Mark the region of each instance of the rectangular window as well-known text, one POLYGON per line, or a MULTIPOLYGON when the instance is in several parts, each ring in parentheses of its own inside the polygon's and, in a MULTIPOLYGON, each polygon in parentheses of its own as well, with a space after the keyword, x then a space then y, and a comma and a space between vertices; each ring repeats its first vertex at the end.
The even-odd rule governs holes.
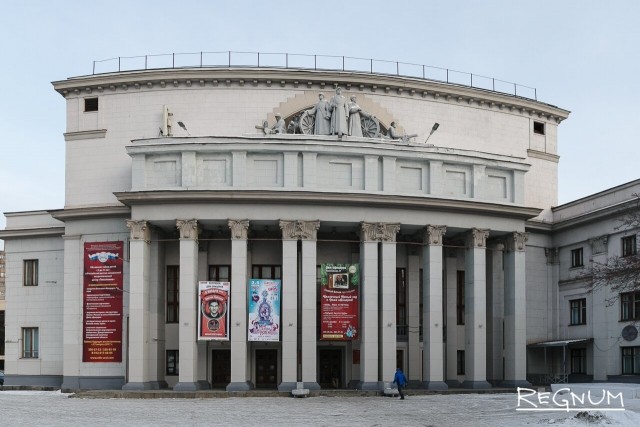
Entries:
POLYGON ((167 266, 166 283, 166 323, 179 323, 179 266, 167 266))
POLYGON ((95 98, 85 98, 84 101, 84 110, 85 112, 89 112, 98 111, 98 106, 99 106, 98 102, 98 98, 97 97, 95 98))
POLYGON ((457 374, 460 375, 465 375, 465 351, 463 350, 458 350, 457 353, 457 374))
POLYGON ((632 320, 636 320, 640 319, 640 292, 630 292, 621 294, 620 298, 621 304, 621 321, 632 320))
POLYGON ((38 286, 38 260, 23 260, 23 286, 38 286))
POLYGON ((533 130, 535 134, 545 135, 545 123, 541 122, 534 121, 533 126, 533 130))
POLYGON ((39 328, 27 327, 29 328, 22 328, 22 340, 23 344, 22 349, 22 358, 39 358, 39 328))
POLYGON ((631 256, 636 254, 636 237, 637 236, 634 235, 630 236, 624 237, 620 240, 622 240, 622 256, 624 257, 631 256))
POLYGON ((457 271, 457 294, 456 301, 457 325, 465 325, 465 271, 457 271))
POLYGON ((586 298, 571 300, 570 303, 570 325, 582 325, 586 324, 586 298))
POLYGON ((252 278, 255 279, 278 279, 278 280, 282 279, 281 266, 279 265, 252 265, 252 278))
POLYGON ((406 295, 407 291, 406 282, 406 268, 396 268, 396 321, 398 338, 406 339, 408 327, 407 310, 406 295))
POLYGON ((583 348, 579 349, 571 349, 571 374, 586 374, 586 349, 583 348))
POLYGON ((622 347, 622 374, 640 374, 640 347, 622 347))
POLYGON ((579 248, 577 249, 571 250, 571 267, 582 267, 583 265, 583 248, 579 248))
POLYGON ((176 376, 179 375, 179 350, 166 350, 166 375, 176 376))
POLYGON ((231 280, 231 265, 209 265, 209 281, 230 282, 231 280))

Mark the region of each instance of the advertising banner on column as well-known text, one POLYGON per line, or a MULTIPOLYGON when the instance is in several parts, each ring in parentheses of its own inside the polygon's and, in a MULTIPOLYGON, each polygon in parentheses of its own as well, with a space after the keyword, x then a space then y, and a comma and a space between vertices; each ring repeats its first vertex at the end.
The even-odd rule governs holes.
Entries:
POLYGON ((280 335, 280 300, 281 280, 256 279, 249 279, 249 297, 248 308, 249 312, 248 335, 248 341, 279 341, 280 335))
POLYGON ((198 340, 212 340, 229 341, 229 311, 230 282, 224 282, 200 281, 199 284, 199 295, 200 317, 198 324, 198 340))
POLYGON ((354 340, 358 338, 359 330, 359 311, 360 273, 359 264, 322 264, 320 269, 321 303, 321 340, 354 340))
POLYGON ((122 361, 122 326, 123 304, 123 241, 113 242, 85 242, 84 247, 83 311, 83 362, 104 363, 122 361))

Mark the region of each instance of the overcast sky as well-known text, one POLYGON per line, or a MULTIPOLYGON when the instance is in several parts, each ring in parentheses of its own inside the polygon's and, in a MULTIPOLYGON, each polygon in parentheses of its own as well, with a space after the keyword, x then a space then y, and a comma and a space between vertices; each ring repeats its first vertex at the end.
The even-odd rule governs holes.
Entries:
MULTIPOLYGON (((559 126, 559 204, 564 203, 638 178, 640 107, 636 98, 640 92, 640 2, 633 0, 544 0, 530 1, 496 0, 292 1, 96 0, 5 0, 0 18, 0 74, 1 78, 0 119, 2 126, 0 161, 0 213, 64 207, 64 160, 65 100, 53 90, 50 82, 92 73, 92 61, 110 58, 176 52, 224 51, 279 52, 360 57, 430 65, 473 73, 537 88, 538 100, 569 110, 572 115, 559 126)), ((0 215, 0 229, 4 228, 5 218, 0 215)))

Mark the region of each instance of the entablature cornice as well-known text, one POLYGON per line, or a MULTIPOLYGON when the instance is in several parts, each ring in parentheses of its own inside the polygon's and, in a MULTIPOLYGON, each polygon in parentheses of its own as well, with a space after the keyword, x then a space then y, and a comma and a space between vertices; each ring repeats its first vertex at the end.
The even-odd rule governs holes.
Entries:
POLYGON ((65 231, 65 227, 47 227, 45 228, 39 227, 35 228, 11 229, 0 230, 0 239, 7 240, 29 238, 56 237, 60 237, 64 235, 65 231))
POLYGON ((128 218, 131 214, 131 209, 127 206, 106 206, 102 207, 84 207, 64 209, 53 211, 51 211, 52 218, 65 222, 69 220, 76 220, 111 217, 118 216, 128 218))
POLYGON ((120 202, 129 206, 159 204, 212 203, 265 204, 327 205, 348 206, 365 206, 371 208, 393 208, 431 210, 435 209, 446 212, 461 212, 471 214, 488 215, 521 220, 526 220, 536 217, 542 210, 535 208, 460 200, 454 200, 439 198, 356 193, 335 192, 276 191, 262 190, 196 190, 174 191, 161 190, 154 191, 120 192, 114 193, 120 202))
POLYGON ((258 87, 267 88, 288 88, 302 90, 326 90, 341 86, 348 91, 375 93, 397 96, 427 99, 431 101, 453 103, 474 107, 500 110, 506 113, 524 115, 551 122, 559 123, 569 116, 569 111, 539 101, 478 88, 467 87, 454 84, 409 77, 355 72, 316 70, 258 68, 199 68, 131 71, 76 77, 61 81, 52 82, 55 90, 66 98, 132 90, 142 91, 180 88, 194 90, 201 88, 258 87))

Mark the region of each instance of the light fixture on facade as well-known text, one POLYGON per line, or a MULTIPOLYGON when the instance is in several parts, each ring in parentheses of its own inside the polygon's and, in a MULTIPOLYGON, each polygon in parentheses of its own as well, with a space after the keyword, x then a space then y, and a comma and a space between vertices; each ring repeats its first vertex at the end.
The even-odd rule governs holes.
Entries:
POLYGON ((425 141, 425 145, 428 141, 428 140, 433 133, 439 128, 439 123, 435 122, 433 126, 430 132, 430 133, 425 141))

